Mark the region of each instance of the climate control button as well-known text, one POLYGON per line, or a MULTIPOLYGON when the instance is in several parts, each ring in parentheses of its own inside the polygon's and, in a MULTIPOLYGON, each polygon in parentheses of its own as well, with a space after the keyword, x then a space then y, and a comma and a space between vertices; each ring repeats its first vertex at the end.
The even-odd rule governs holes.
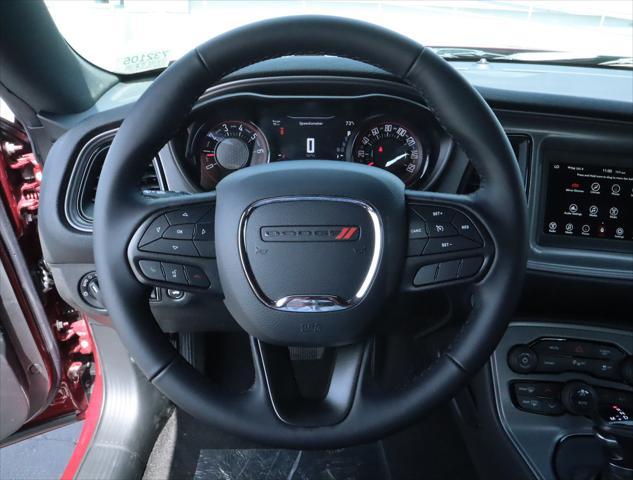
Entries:
POLYGON ((566 409, 570 412, 576 415, 589 415, 596 409, 598 402, 598 395, 593 387, 583 382, 569 382, 563 389, 561 393, 561 399, 566 409))

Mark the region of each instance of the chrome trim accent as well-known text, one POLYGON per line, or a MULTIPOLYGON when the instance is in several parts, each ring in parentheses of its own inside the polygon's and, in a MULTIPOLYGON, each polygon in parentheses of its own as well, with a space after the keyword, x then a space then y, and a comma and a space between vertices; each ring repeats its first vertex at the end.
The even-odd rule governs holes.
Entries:
POLYGON ((275 301, 275 306, 279 309, 289 310, 297 312, 322 312, 338 310, 349 307, 348 302, 337 296, 323 295, 314 295, 310 296, 302 295, 293 295, 289 296, 283 297, 275 301))
POLYGON ((159 159, 159 155, 158 155, 152 159, 152 164, 155 171, 160 191, 165 191, 167 190, 166 183, 161 170, 161 162, 159 159))
MULTIPOLYGON (((103 132, 91 138, 84 144, 76 158, 74 163, 65 194, 64 203, 64 214, 67 221, 70 226, 79 231, 87 233, 92 233, 92 219, 85 216, 82 210, 81 203, 86 184, 88 174, 91 170, 97 155, 110 146, 105 143, 111 143, 115 136, 119 128, 115 128, 110 130, 103 132)), ((152 164, 156 174, 159 187, 161 191, 166 191, 166 182, 163 177, 161 164, 157 154, 152 160, 152 164)))
POLYGON ((249 285, 259 300, 268 307, 277 310, 308 313, 313 312, 335 311, 350 308, 360 303, 366 296, 377 274, 384 243, 382 221, 376 210, 369 204, 360 200, 341 197, 307 195, 305 196, 283 196, 259 200, 248 206, 241 216, 238 231, 238 248, 241 264, 249 285), (247 261, 245 249, 245 235, 248 219, 253 211, 257 208, 264 205, 291 201, 324 201, 350 203, 362 207, 370 217, 372 224, 374 236, 374 242, 370 264, 361 284, 352 298, 348 299, 342 299, 336 296, 319 294, 290 295, 274 300, 269 298, 262 292, 254 278, 247 261))
POLYGON ((92 228, 88 219, 84 218, 80 205, 82 193, 85 187, 87 173, 91 169, 97 154, 101 152, 105 147, 101 144, 113 139, 119 128, 115 128, 101 133, 88 140, 81 149, 75 160, 65 193, 64 212, 66 219, 71 226, 77 230, 88 233, 92 233, 92 228), (93 148, 94 150, 89 157, 87 155, 93 148), (81 218, 81 222, 77 221, 77 216, 81 218))

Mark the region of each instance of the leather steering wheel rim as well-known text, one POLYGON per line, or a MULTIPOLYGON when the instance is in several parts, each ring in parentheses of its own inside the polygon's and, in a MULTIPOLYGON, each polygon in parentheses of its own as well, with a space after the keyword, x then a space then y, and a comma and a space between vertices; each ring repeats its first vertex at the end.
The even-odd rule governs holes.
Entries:
MULTIPOLYGON (((369 441, 404 427, 456 393, 484 365, 503 334, 518 299, 526 262, 527 224, 525 194, 516 161, 502 127, 485 101, 457 71, 432 51, 403 36, 370 24, 336 17, 300 16, 259 22, 229 32, 207 42, 182 57, 159 76, 137 102, 121 126, 109 150, 98 187, 95 206, 94 251, 103 298, 119 335, 145 376, 174 403, 200 420, 262 443, 295 448, 330 448, 369 441), (446 131, 469 157, 481 177, 481 189, 468 196, 435 194, 438 201, 459 199, 466 210, 473 211, 490 233, 495 252, 486 275, 475 286, 472 311, 448 349, 404 390, 371 395, 371 387, 362 377, 355 388, 353 404, 341 422, 317 427, 291 426, 273 415, 263 378, 257 374, 253 387, 246 393, 235 396, 219 390, 181 357, 153 319, 147 300, 148 288, 139 283, 130 268, 127 255, 131 234, 152 207, 169 204, 169 199, 149 199, 139 194, 137 186, 147 161, 169 140, 205 89, 231 72, 263 60, 286 55, 325 54, 355 59, 385 69, 416 89, 446 131)), ((361 372, 372 362, 367 350, 362 357, 361 372)), ((213 193, 200 198, 214 199, 213 193)))

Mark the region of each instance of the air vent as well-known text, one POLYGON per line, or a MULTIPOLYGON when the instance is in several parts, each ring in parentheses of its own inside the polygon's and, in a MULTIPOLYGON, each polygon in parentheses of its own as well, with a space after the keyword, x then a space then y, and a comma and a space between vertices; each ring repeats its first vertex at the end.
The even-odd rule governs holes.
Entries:
MULTIPOLYGON (((116 131, 109 131, 97 136, 87 142, 79 154, 70 179, 66 200, 66 215, 70 224, 81 231, 92 231, 92 226, 95 198, 99 179, 106 156, 116 131)), ((160 164, 157 159, 153 159, 148 165, 139 185, 139 189, 147 193, 153 191, 163 190, 164 185, 160 170, 160 164)))
MULTIPOLYGON (((525 190, 527 195, 529 183, 529 169, 531 154, 531 139, 528 135, 510 134, 508 137, 517 160, 520 171, 523 178, 525 190)), ((471 165, 465 174, 460 187, 460 192, 466 194, 471 193, 479 189, 480 183, 480 177, 471 165)))

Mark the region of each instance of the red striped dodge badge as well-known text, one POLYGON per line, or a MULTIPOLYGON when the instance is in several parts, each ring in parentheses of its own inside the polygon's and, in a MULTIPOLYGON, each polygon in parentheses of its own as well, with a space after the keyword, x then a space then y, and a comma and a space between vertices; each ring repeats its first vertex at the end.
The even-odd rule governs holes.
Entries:
POLYGON ((335 226, 327 225, 321 226, 279 226, 261 227, 260 233, 262 241, 271 242, 316 242, 349 241, 357 241, 360 237, 360 227, 352 225, 335 226))

